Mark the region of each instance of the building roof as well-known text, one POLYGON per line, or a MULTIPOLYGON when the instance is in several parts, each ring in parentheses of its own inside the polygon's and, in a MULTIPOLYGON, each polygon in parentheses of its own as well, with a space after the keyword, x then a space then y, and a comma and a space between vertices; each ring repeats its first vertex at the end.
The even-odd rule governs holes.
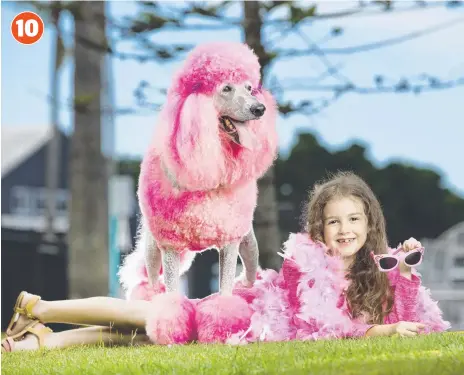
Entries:
POLYGON ((1 126, 1 174, 2 178, 32 155, 49 141, 52 135, 52 126, 1 126))
POLYGON ((440 235, 439 239, 448 239, 455 238, 461 234, 464 234, 464 221, 459 223, 458 223, 453 226, 440 235))

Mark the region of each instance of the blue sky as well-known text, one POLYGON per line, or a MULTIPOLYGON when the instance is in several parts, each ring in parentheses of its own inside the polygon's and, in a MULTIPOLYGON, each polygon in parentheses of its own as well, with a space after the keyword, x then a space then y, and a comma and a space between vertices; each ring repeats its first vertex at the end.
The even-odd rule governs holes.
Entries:
MULTIPOLYGON (((464 137, 464 86, 453 89, 419 95, 405 94, 347 95, 321 113, 311 117, 301 115, 278 119, 281 152, 285 154, 292 146, 297 132, 307 130, 317 133, 321 143, 332 150, 338 150, 354 142, 362 143, 367 147, 370 159, 377 166, 383 166, 392 161, 401 161, 417 166, 429 167, 444 175, 444 185, 464 197, 464 152, 462 148, 464 137)), ((373 75, 381 73, 396 81, 403 77, 417 76, 424 72, 446 79, 464 75, 464 9, 435 9, 374 16, 352 17, 339 20, 321 21, 303 29, 314 41, 323 38, 332 26, 341 26, 345 30, 344 35, 325 44, 324 47, 346 47, 398 36, 457 19, 462 20, 447 29, 401 44, 360 54, 328 56, 333 64, 339 65, 342 73, 357 83, 370 87, 373 75)), ((50 84, 50 49, 53 35, 50 29, 46 30, 43 38, 36 45, 26 46, 15 43, 9 30, 11 21, 24 5, 13 7, 2 3, 2 126, 42 126, 51 123, 47 100, 50 84)), ((147 80, 155 86, 166 87, 179 62, 160 65, 154 63, 140 64, 136 62, 115 60, 113 67, 116 104, 120 107, 135 106, 133 91, 140 80, 147 80)), ((156 122, 157 112, 144 112, 139 115, 117 117, 115 124, 115 150, 118 155, 142 156, 149 144, 156 122)), ((306 57, 280 62, 271 71, 282 82, 298 81, 305 83, 322 71, 323 66, 316 57, 306 57)), ((217 32, 183 33, 166 33, 153 37, 158 42, 196 43, 200 40, 243 40, 239 29, 217 32)), ((72 93, 73 66, 68 58, 62 70, 61 101, 66 102, 72 93)), ((132 15, 137 8, 135 2, 112 2, 110 7, 114 16, 132 15)), ((64 106, 60 115, 60 126, 67 131, 72 130, 72 114, 64 106)), ((289 48, 301 48, 305 46, 299 37, 293 36, 282 41, 279 46, 289 48)), ((320 93, 296 92, 286 93, 285 98, 302 99, 320 97, 320 93)), ((325 2, 319 9, 332 10, 349 6, 351 2, 325 2)), ((133 47, 127 44, 119 47, 127 52, 133 47)), ((69 19, 65 19, 62 24, 69 31, 69 19)))

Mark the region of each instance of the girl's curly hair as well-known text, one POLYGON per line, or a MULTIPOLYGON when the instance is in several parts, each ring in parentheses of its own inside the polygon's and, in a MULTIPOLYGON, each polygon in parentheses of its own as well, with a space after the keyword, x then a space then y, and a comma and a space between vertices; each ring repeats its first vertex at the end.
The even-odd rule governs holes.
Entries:
POLYGON ((304 220, 305 229, 312 239, 324 242, 323 233, 324 226, 323 212, 327 203, 334 198, 355 197, 362 202, 368 225, 367 239, 363 247, 358 251, 346 277, 351 282, 346 292, 347 301, 354 319, 367 313, 369 324, 382 324, 385 318, 392 309, 393 299, 388 278, 385 273, 380 273, 370 255, 370 250, 377 254, 386 253, 388 248, 385 219, 379 202, 372 190, 363 179, 350 172, 339 172, 321 183, 315 185, 309 195, 309 199, 306 205, 304 220))

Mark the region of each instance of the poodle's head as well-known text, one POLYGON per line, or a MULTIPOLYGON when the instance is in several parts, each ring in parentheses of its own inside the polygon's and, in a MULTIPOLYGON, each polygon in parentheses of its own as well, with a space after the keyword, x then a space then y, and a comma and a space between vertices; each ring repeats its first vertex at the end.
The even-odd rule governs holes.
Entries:
POLYGON ((200 183, 209 188, 215 185, 233 182, 241 178, 236 171, 230 169, 243 169, 241 174, 254 175, 262 173, 272 163, 276 146, 275 123, 275 104, 271 95, 260 87, 260 67, 257 57, 246 44, 230 42, 215 42, 200 45, 191 52, 175 77, 168 93, 168 100, 162 114, 162 126, 168 128, 169 150, 171 162, 168 161, 171 173, 176 174, 173 169, 184 169, 191 172, 189 178, 175 178, 180 186, 193 185, 200 183), (270 159, 258 157, 259 153, 267 153, 271 155, 270 159), (254 157, 264 160, 255 162, 254 157))
POLYGON ((194 49, 187 58, 183 67, 176 77, 170 93, 185 98, 191 95, 203 95, 210 98, 217 114, 217 124, 220 130, 236 143, 244 147, 251 147, 248 131, 247 122, 262 117, 266 109, 265 104, 259 101, 255 94, 260 91, 260 67, 257 57, 247 45, 241 43, 223 42, 214 42, 201 45, 194 49))

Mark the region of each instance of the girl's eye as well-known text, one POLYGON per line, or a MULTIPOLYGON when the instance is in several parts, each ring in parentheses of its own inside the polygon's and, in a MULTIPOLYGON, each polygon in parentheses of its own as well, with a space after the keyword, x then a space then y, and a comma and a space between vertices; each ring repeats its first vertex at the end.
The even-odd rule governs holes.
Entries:
POLYGON ((358 217, 354 217, 350 219, 353 221, 356 221, 360 219, 358 217))
POLYGON ((329 226, 330 224, 334 224, 338 221, 334 220, 332 220, 328 222, 329 226))

